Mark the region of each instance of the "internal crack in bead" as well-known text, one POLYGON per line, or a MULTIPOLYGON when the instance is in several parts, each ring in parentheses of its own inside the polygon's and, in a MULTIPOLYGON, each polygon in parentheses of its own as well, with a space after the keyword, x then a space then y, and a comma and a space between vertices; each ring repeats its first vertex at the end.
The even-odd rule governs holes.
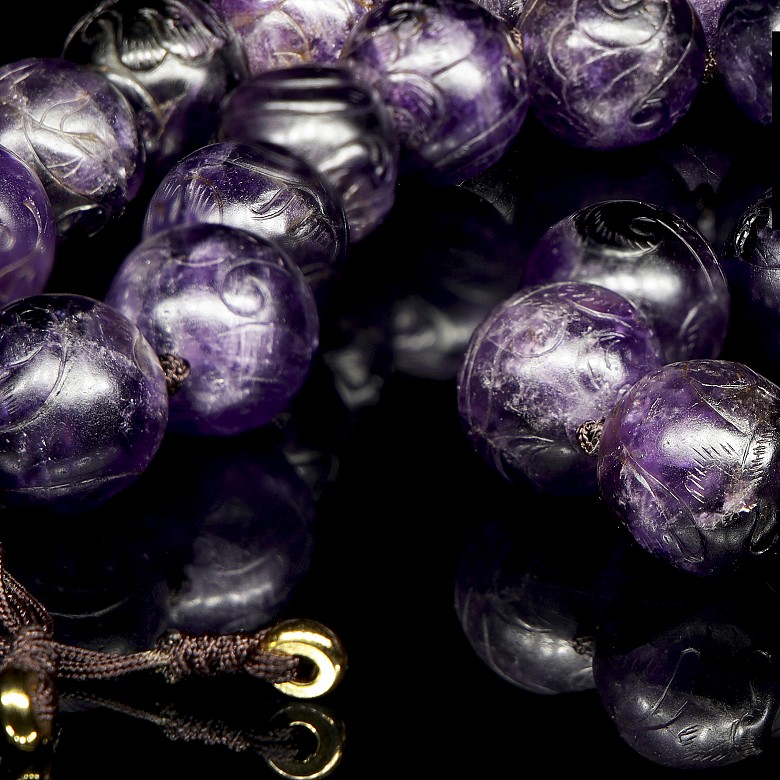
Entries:
POLYGON ((579 426, 577 430, 577 439, 580 446, 587 456, 597 457, 599 445, 605 419, 605 417, 597 421, 591 420, 586 421, 579 426))

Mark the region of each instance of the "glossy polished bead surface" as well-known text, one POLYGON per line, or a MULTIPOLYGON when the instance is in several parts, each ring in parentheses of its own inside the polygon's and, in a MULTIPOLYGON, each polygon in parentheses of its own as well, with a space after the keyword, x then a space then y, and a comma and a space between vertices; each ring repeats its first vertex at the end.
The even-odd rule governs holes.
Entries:
POLYGON ((772 93, 773 81, 772 46, 773 32, 780 31, 780 2, 773 0, 758 3, 747 0, 728 0, 720 15, 714 53, 719 72, 728 92, 741 112, 751 120, 763 126, 770 126, 772 122, 772 93))
POLYGON ((52 271, 55 257, 56 241, 56 223, 49 197, 38 176, 24 161, 8 149, 0 148, 0 305, 22 297, 43 292, 52 271))
POLYGON ((416 2, 384 3, 367 13, 351 31, 339 59, 377 90, 392 116, 401 144, 401 174, 418 176, 439 183, 457 183, 486 169, 499 160, 517 135, 527 115, 528 101, 525 60, 510 26, 476 3, 457 0, 420 0, 416 2))
POLYGON ((376 0, 212 0, 212 6, 230 22, 236 30, 245 49, 251 75, 266 71, 310 62, 323 63, 333 62, 337 59, 348 33, 369 9, 377 5, 376 0))
POLYGON ((210 4, 197 0, 104 0, 75 24, 69 32, 63 48, 63 58, 91 67, 104 75, 126 95, 137 115, 150 174, 162 175, 176 160, 211 140, 219 105, 226 93, 248 74, 243 48, 234 30, 210 4))
POLYGON ((643 375, 663 363, 657 336, 633 304, 607 288, 579 282, 563 282, 524 288, 494 308, 473 333, 458 376, 457 400, 459 412, 469 439, 477 452, 511 482, 526 482, 538 490, 559 494, 596 494, 596 459, 588 454, 580 438, 586 424, 604 419, 621 396, 643 375))
POLYGON ((168 418, 168 398, 163 372, 155 352, 134 324, 113 308, 101 302, 79 295, 43 294, 14 301, 0 310, 0 366, 2 370, 2 404, 0 408, 0 490, 6 502, 13 505, 41 505, 67 511, 95 506, 129 485, 146 469, 160 444, 168 418))
POLYGON ((200 434, 230 435, 265 425, 290 402, 305 380, 319 342, 319 321, 314 297, 299 268, 275 244, 240 229, 212 223, 175 226, 148 236, 123 260, 107 292, 106 301, 126 315, 142 331, 158 354, 170 354, 186 361, 190 369, 179 390, 170 398, 170 429, 200 434))
POLYGON ((531 107, 535 115, 550 132, 577 146, 596 149, 612 149, 649 142, 670 130, 688 111, 698 91, 704 74, 706 43, 701 21, 688 0, 644 0, 634 3, 593 0, 556 2, 552 0, 529 0, 517 26, 521 35, 527 68, 531 107))
POLYGON ((151 198, 144 217, 143 233, 146 238, 165 228, 186 224, 213 223, 244 229, 262 238, 274 241, 298 264, 315 293, 326 288, 332 276, 340 271, 349 245, 349 227, 341 198, 326 177, 297 154, 274 145, 263 143, 217 142, 194 151, 177 163, 165 176, 151 198))
POLYGON ((636 200, 610 200, 589 205, 552 225, 540 238, 526 261, 523 278, 524 284, 537 284, 568 280, 577 280, 605 286, 632 300, 656 330, 667 361, 718 357, 725 340, 730 314, 729 288, 722 265, 708 241, 690 223, 664 208, 636 200))
POLYGON ((73 235, 92 235, 120 216, 140 189, 145 171, 145 156, 133 109, 124 96, 102 76, 89 68, 58 58, 30 58, 0 66, 0 144, 22 158, 40 178, 49 196, 56 219, 58 236, 73 235))
POLYGON ((780 473, 780 388, 747 366, 733 361, 700 359, 669 364, 642 377, 618 402, 604 423, 598 454, 599 492, 643 548, 676 567, 700 576, 715 575, 741 568, 775 544, 778 536, 777 520, 780 473))
POLYGON ((221 109, 218 133, 219 141, 275 143, 299 155, 327 177, 342 198, 349 226, 350 241, 354 243, 364 237, 381 223, 394 205, 399 161, 399 144, 389 115, 376 92, 344 66, 308 64, 271 70, 245 80, 228 95, 221 109))

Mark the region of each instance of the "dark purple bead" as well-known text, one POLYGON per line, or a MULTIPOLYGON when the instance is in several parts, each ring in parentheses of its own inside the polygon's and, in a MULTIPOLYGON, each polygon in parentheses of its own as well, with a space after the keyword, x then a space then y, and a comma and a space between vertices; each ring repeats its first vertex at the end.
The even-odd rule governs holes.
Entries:
POLYGON ((63 50, 63 58, 91 67, 104 75, 128 98, 136 113, 150 173, 161 175, 181 157, 210 141, 215 128, 219 106, 226 93, 249 74, 241 41, 233 29, 212 6, 199 0, 104 0, 75 24, 69 32, 63 50))
POLYGON ((511 26, 515 26, 518 22, 527 0, 474 0, 481 6, 511 26))
POLYGON ((669 364, 644 376, 618 402, 604 423, 598 454, 599 492, 642 547, 675 567, 703 576, 733 571, 771 547, 777 538, 777 518, 780 472, 778 453, 780 438, 780 388, 744 364, 725 360, 699 359, 669 364))
POLYGON ((120 216, 141 187, 145 169, 145 156, 133 109, 124 96, 103 76, 87 67, 57 58, 29 58, 0 66, 0 144, 20 156, 40 178, 49 196, 57 222, 57 235, 92 235, 120 216))
POLYGON ((384 104, 388 107, 401 143, 401 174, 416 175, 437 183, 457 183, 490 167, 502 156, 518 134, 527 114, 528 100, 525 64, 519 44, 509 25, 471 0, 418 0, 414 2, 385 2, 368 12, 353 29, 344 46, 340 59, 377 90, 384 104))
POLYGON ((99 301, 79 295, 43 294, 14 301, 0 310, 0 367, 2 371, 0 414, 0 492, 10 505, 44 505, 56 510, 72 511, 98 505, 130 484, 147 468, 161 441, 168 420, 168 397, 164 375, 156 354, 135 325, 115 309, 99 301))
POLYGON ((531 111, 549 131, 576 146, 598 149, 612 149, 649 142, 670 130, 688 111, 698 91, 704 74, 706 43, 701 21, 688 0, 643 0, 631 3, 593 0, 556 2, 552 0, 531 0, 525 7, 517 28, 521 35, 528 76, 531 111))
POLYGON ((394 204, 399 162, 399 144, 388 112, 375 91, 344 66, 306 64, 267 71, 245 80, 229 94, 222 106, 217 137, 221 141, 273 143, 290 150, 306 160, 329 180, 342 199, 349 225, 350 242, 359 241, 380 224, 394 204))
POLYGON ((603 419, 621 396, 643 375, 661 365, 662 358, 657 336, 631 301, 606 288, 581 282, 561 282, 522 289, 493 309, 473 333, 458 376, 457 400, 459 412, 468 436, 477 452, 511 482, 526 481, 539 490, 561 494, 597 493, 593 424, 603 419))
POLYGON ((157 480, 151 487, 158 499, 148 503, 145 519, 169 584, 169 627, 192 633, 253 631, 272 623, 286 607, 309 571, 314 551, 314 501, 310 490, 279 449, 255 438, 237 437, 217 441, 167 435, 152 475, 157 480), (181 480, 190 486, 183 491, 169 489, 181 480))
POLYGON ((750 120, 765 126, 770 126, 772 121, 772 54, 773 32, 780 31, 780 2, 773 0, 758 3, 753 0, 727 0, 720 16, 714 52, 717 68, 728 92, 737 106, 750 120))
POLYGON ((49 197, 38 175, 19 157, 7 149, 0 147, 0 305, 30 295, 42 292, 52 272, 56 247, 56 222, 49 197))
POLYGON ((701 21, 704 31, 707 44, 711 52, 714 47, 716 39, 720 16, 727 0, 690 0, 691 4, 698 15, 701 21))
POLYGON ((295 153, 274 145, 262 143, 217 142, 194 151, 173 166, 163 179, 150 199, 143 222, 143 237, 175 225, 213 223, 244 229, 263 239, 274 241, 299 265, 312 289, 322 298, 331 278, 341 270, 349 245, 349 227, 341 198, 326 177, 295 153))
POLYGON ((720 261, 709 244, 696 228, 672 212, 654 205, 635 200, 610 200, 587 206, 551 226, 537 242, 526 262, 522 283, 529 285, 568 280, 588 282, 609 288, 631 300, 647 318, 658 334, 667 362, 686 359, 718 357, 724 343, 729 319, 729 287, 720 261))
POLYGON ((294 66, 304 63, 327 63, 336 61, 350 31, 368 10, 379 3, 375 0, 212 0, 211 5, 233 25, 242 41, 252 76, 264 71, 294 66))
POLYGON ((170 398, 170 429, 200 434, 232 435, 264 425, 285 408, 306 379, 319 339, 319 321, 314 297, 299 268, 273 243, 238 228, 210 223, 198 223, 164 229, 144 239, 122 262, 106 293, 106 301, 126 315, 144 334, 158 355, 169 354, 186 361, 190 370, 179 390, 170 398))

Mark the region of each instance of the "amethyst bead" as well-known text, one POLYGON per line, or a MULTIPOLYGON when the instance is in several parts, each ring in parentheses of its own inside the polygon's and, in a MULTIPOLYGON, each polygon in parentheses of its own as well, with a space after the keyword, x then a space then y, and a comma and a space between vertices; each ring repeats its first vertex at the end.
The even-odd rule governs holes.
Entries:
POLYGON ((0 406, 0 492, 8 505, 42 505, 55 510, 74 511, 96 506, 132 483, 149 465, 161 441, 168 420, 168 396, 162 368, 154 351, 135 325, 115 309, 99 301, 80 295, 42 294, 14 301, 0 309, 0 366, 2 370, 2 402, 0 406))
POLYGON ((418 0, 414 2, 385 2, 367 13, 351 31, 339 59, 377 90, 382 101, 388 107, 401 143, 401 174, 419 176, 435 183, 457 183, 490 167, 503 155, 518 134, 526 116, 528 104, 525 62, 519 44, 509 25, 474 2, 459 0, 418 0))
POLYGON ((41 293, 44 289, 53 269, 56 245, 56 222, 49 197, 39 177, 21 158, 5 148, 0 148, 0 305, 30 295, 41 293))
POLYGON ((230 93, 222 106, 217 137, 221 141, 273 143, 290 150, 306 160, 329 180, 342 199, 349 225, 350 242, 359 241, 380 224, 394 204, 399 162, 399 144, 388 112, 375 91, 344 66, 306 64, 267 71, 244 81, 230 93))
POLYGON ((523 10, 526 4, 526 0, 474 0, 481 6, 511 26, 515 26, 519 21, 523 10))
POLYGON ((529 0, 517 26, 520 33, 527 67, 531 109, 542 125, 555 135, 576 146, 598 149, 612 149, 646 143, 669 131, 688 111, 700 87, 705 67, 706 40, 700 19, 688 0, 645 0, 633 3, 594 0, 557 2, 553 0, 529 0))
POLYGON ((631 301, 606 288, 580 282, 562 282, 522 289, 494 308, 472 334, 457 380, 457 400, 460 417, 474 449, 510 482, 527 482, 539 490, 560 494, 588 494, 597 492, 594 431, 619 398, 646 373, 662 365, 660 346, 655 333, 631 301))
POLYGON ((168 354, 186 361, 190 369, 178 392, 170 398, 170 429, 197 434, 231 435, 263 426, 284 409, 303 384, 319 342, 319 321, 314 297, 299 268, 273 243, 235 227, 209 223, 175 226, 147 237, 124 259, 110 285, 105 298, 139 327, 159 355, 168 354))
POLYGON ((40 178, 49 196, 56 219, 58 237, 74 234, 89 237, 120 216, 141 187, 145 169, 144 151, 132 107, 125 98, 105 77, 86 67, 59 58, 30 58, 0 66, 0 144, 22 158, 40 178))
POLYGON ((777 539, 777 508, 780 480, 778 449, 780 442, 780 388, 742 363, 724 360, 701 359, 671 363, 644 376, 618 402, 604 424, 598 452, 598 490, 642 548, 678 568, 704 577, 735 570, 771 547, 777 539))
POLYGON ((247 56, 250 74, 312 62, 327 63, 336 61, 350 31, 368 10, 378 4, 375 0, 212 0, 211 5, 231 23, 240 37, 247 56))
POLYGON ((143 236, 148 237, 161 230, 177 225, 215 223, 243 229, 261 238, 274 241, 300 266, 306 279, 320 300, 332 277, 342 269, 349 244, 349 227, 341 198, 325 176, 296 154, 283 148, 264 143, 216 142, 192 152, 171 168, 153 194, 147 207, 143 224, 143 236))
POLYGON ((717 67, 727 91, 740 111, 752 121, 764 126, 770 126, 772 121, 772 46, 773 32, 780 31, 780 2, 773 0, 757 3, 752 0, 727 0, 720 16, 714 50, 717 67))
POLYGON ((540 238, 526 261, 522 283, 531 285, 568 280, 588 282, 610 288, 631 300, 647 318, 658 334, 667 362, 686 359, 718 357, 725 340, 729 319, 729 288, 723 268, 708 241, 687 221, 661 207, 635 200, 610 200, 586 206, 551 226, 540 238))
POLYGON ((198 0, 103 0, 71 28, 64 45, 63 58, 91 67, 105 76, 128 98, 136 113, 150 173, 162 175, 177 159, 210 141, 215 128, 219 106, 226 93, 249 74, 241 41, 234 30, 210 4, 198 0))

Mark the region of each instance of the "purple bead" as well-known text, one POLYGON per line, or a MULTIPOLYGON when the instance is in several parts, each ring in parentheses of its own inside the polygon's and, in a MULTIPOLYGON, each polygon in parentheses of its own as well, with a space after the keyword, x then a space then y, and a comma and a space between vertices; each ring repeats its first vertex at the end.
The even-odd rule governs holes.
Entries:
POLYGON ((145 521, 155 539, 155 547, 169 583, 169 627, 193 633, 254 631, 273 622, 289 602, 308 573, 314 551, 314 501, 309 487, 300 478, 280 450, 254 438, 205 440, 168 434, 154 469, 156 501, 149 503, 145 521), (185 491, 170 491, 172 482, 184 479, 190 487, 185 491))
POLYGON ((780 2, 773 0, 758 2, 751 0, 728 0, 723 8, 719 21, 714 54, 717 67, 727 91, 740 111, 752 121, 764 126, 770 126, 772 121, 772 52, 773 32, 780 31, 780 2))
POLYGON ((662 359, 658 338, 631 301, 606 288, 581 282, 563 282, 522 289, 494 308, 473 333, 458 376, 457 401, 462 423, 475 450, 510 482, 526 482, 543 491, 560 494, 596 493, 596 459, 592 450, 592 428, 609 413, 618 399, 643 375, 661 365, 662 359))
POLYGON ((503 155, 518 134, 526 116, 528 104, 525 63, 518 42, 509 25, 475 3, 458 0, 418 0, 414 2, 385 2, 367 13, 352 30, 339 58, 377 91, 388 108, 401 142, 401 174, 419 176, 437 183, 457 183, 490 167, 503 155))
POLYGON ((219 106, 226 93, 249 74, 241 41, 230 25, 207 3, 199 0, 105 0, 75 24, 68 33, 62 57, 93 68, 104 75, 125 94, 136 112, 150 172, 160 176, 181 157, 208 142, 214 132, 219 106))
POLYGON ((143 237, 175 225, 214 223, 240 228, 277 243, 301 268, 310 286, 321 298, 332 277, 341 270, 349 244, 349 228, 341 198, 325 176, 296 154, 283 148, 263 143, 216 142, 192 152, 174 166, 165 176, 150 199, 143 222, 143 237))
POLYGON ((700 359, 669 364, 646 375, 621 398, 605 421, 598 451, 599 492, 642 547, 675 567, 703 576, 734 570, 774 545, 777 535, 780 427, 780 388, 742 363, 725 360, 700 359))
POLYGON ((0 491, 8 505, 42 505, 56 510, 75 511, 98 505, 129 485, 147 468, 161 441, 168 420, 168 395, 162 368, 155 352, 133 323, 110 306, 83 295, 43 294, 13 301, 0 310, 0 367, 2 371, 2 390, 0 406, 0 491))
POLYGON ((144 152, 133 110, 124 96, 103 76, 87 67, 57 58, 30 58, 0 66, 0 144, 21 157, 40 178, 49 196, 56 219, 58 236, 75 235, 90 236, 120 216, 141 187, 145 169, 144 152))
POLYGON ((481 6, 513 27, 518 23, 527 0, 474 0, 481 6))
POLYGON ((314 297, 299 268, 275 244, 240 229, 208 222, 173 227, 150 235, 125 257, 110 285, 105 298, 139 327, 159 355, 168 354, 186 361, 190 370, 179 391, 170 398, 170 429, 199 434, 231 435, 262 426, 284 409, 303 384, 319 342, 319 321, 314 297))
POLYGON ((714 48, 716 39, 720 16, 727 0, 690 0, 691 4, 697 13, 699 17, 703 27, 708 47, 710 51, 714 48))
POLYGON ((0 305, 30 295, 42 292, 52 272, 56 246, 56 222, 49 197, 39 177, 24 161, 8 149, 0 148, 0 305))
POLYGON ((526 262, 523 284, 534 285, 558 281, 577 280, 607 287, 631 300, 647 318, 658 334, 667 362, 686 359, 718 357, 724 343, 729 319, 729 288, 722 266, 710 245, 697 229, 675 214, 658 206, 634 200, 611 200, 588 205, 551 226, 537 242, 526 262))
POLYGON ((612 149, 649 142, 670 130, 688 111, 698 91, 704 74, 706 43, 701 21, 688 0, 644 0, 632 3, 592 0, 576 1, 532 0, 526 6, 516 29, 520 32, 527 66, 531 109, 539 120, 549 131, 576 146, 598 149, 612 149))
POLYGON ((242 41, 246 54, 251 76, 264 71, 312 62, 321 63, 336 62, 349 32, 369 9, 378 4, 375 0, 212 0, 211 5, 233 25, 242 41))
POLYGON ((306 64, 268 71, 246 80, 230 93, 222 106, 217 137, 221 141, 253 143, 273 143, 290 150, 306 160, 329 180, 342 199, 349 225, 350 242, 359 241, 380 224, 394 204, 399 161, 399 145, 389 114, 376 93, 369 85, 358 80, 350 70, 340 65, 306 64))

